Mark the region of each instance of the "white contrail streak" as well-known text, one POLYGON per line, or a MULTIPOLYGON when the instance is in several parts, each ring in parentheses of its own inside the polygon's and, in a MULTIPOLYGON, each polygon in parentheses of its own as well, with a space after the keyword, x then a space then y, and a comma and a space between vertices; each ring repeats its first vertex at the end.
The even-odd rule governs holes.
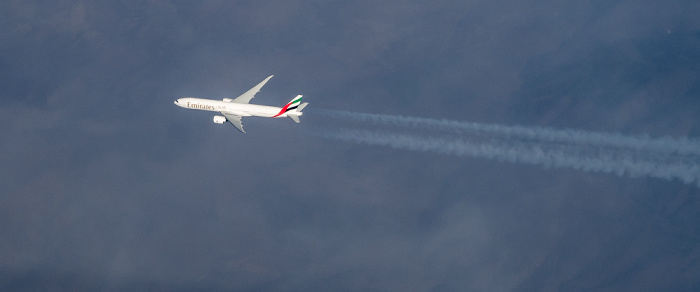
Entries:
POLYGON ((689 184, 695 184, 700 187, 700 142, 696 139, 653 138, 628 136, 619 134, 590 132, 567 129, 562 130, 538 127, 508 126, 383 115, 333 111, 325 111, 330 116, 365 122, 427 130, 432 132, 402 134, 398 131, 382 132, 374 130, 359 130, 337 129, 323 131, 322 136, 330 139, 416 151, 432 152, 441 154, 492 159, 514 163, 523 163, 558 168, 571 168, 592 172, 610 173, 635 177, 646 176, 670 180, 677 179, 689 184), (445 132, 457 135, 445 136, 445 132), (434 137, 433 133, 438 133, 441 137, 434 137), (480 135, 485 135, 488 139, 482 139, 480 135))
POLYGON ((323 137, 344 141, 373 145, 386 146, 398 149, 429 152, 451 155, 493 159, 506 162, 531 164, 557 168, 567 167, 591 172, 612 173, 620 176, 625 174, 632 177, 647 176, 670 180, 679 179, 685 183, 700 185, 700 167, 697 163, 678 161, 666 161, 633 154, 611 150, 592 153, 582 153, 575 147, 556 145, 542 145, 512 141, 475 143, 457 139, 434 138, 403 134, 385 133, 363 130, 330 130, 323 133, 323 137))
POLYGON ((610 133, 592 132, 570 129, 556 129, 540 127, 508 126, 493 124, 486 124, 422 118, 360 113, 342 111, 324 110, 320 113, 335 117, 360 121, 430 130, 447 131, 458 133, 481 133, 523 139, 528 139, 547 142, 557 142, 583 144, 594 146, 604 146, 647 151, 656 151, 669 153, 688 154, 700 155, 700 139, 661 137, 656 139, 645 136, 628 136, 620 134, 610 133))

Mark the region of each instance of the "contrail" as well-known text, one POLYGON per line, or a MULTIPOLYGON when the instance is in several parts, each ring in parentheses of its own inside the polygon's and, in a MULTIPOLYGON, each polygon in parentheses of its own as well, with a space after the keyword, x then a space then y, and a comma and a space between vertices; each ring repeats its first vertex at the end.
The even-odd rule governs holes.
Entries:
POLYGON ((618 134, 589 132, 577 130, 564 130, 536 127, 510 126, 461 122, 420 118, 333 111, 325 111, 331 116, 373 123, 452 133, 453 135, 437 137, 431 133, 400 133, 396 131, 337 129, 322 131, 321 135, 330 139, 416 151, 432 152, 441 154, 492 159, 506 162, 531 164, 557 168, 571 168, 591 172, 611 173, 619 176, 626 175, 633 177, 646 176, 670 180, 678 179, 685 183, 700 185, 700 143, 694 139, 685 139, 637 137, 618 134), (487 135, 489 139, 480 139, 480 135, 487 135))
POLYGON ((476 134, 481 133, 523 139, 527 139, 550 142, 558 142, 584 144, 595 146, 603 146, 616 147, 628 149, 666 152, 671 153, 700 155, 700 139, 680 138, 675 139, 668 137, 654 139, 646 136, 629 136, 612 133, 592 132, 570 129, 556 129, 540 127, 508 126, 493 124, 474 123, 422 118, 349 112, 345 111, 321 110, 321 114, 345 119, 428 130, 447 131, 457 133, 469 133, 476 134))

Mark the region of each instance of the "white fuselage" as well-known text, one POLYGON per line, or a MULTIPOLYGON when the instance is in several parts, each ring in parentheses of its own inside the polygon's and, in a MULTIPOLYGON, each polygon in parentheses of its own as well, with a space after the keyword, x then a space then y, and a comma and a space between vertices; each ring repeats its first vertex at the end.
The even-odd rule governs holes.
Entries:
POLYGON ((178 99, 174 103, 177 105, 184 108, 218 112, 224 112, 242 116, 274 117, 287 117, 287 113, 282 113, 282 108, 270 106, 250 104, 244 104, 240 103, 217 100, 216 100, 187 97, 178 99))

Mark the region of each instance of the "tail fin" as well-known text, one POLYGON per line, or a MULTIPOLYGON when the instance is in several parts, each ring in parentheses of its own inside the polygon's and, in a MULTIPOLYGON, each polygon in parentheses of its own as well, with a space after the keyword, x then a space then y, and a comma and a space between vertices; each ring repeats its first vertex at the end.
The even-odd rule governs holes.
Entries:
POLYGON ((297 123, 299 123, 299 116, 303 115, 302 111, 309 103, 301 103, 302 95, 298 95, 284 106, 278 114, 272 117, 277 117, 285 114, 297 123))
POLYGON ((298 95, 290 101, 284 108, 285 112, 291 111, 296 109, 300 106, 302 98, 302 95, 298 95))

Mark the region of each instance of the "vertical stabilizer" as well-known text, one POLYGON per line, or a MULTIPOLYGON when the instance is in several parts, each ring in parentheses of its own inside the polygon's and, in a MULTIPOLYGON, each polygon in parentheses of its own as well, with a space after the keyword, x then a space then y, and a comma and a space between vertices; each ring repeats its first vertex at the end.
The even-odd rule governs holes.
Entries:
POLYGON ((301 103, 302 95, 298 95, 284 106, 279 113, 272 117, 277 117, 281 116, 285 114, 291 118, 297 123, 299 123, 299 119, 298 117, 302 115, 301 109, 302 109, 309 103, 301 103))

